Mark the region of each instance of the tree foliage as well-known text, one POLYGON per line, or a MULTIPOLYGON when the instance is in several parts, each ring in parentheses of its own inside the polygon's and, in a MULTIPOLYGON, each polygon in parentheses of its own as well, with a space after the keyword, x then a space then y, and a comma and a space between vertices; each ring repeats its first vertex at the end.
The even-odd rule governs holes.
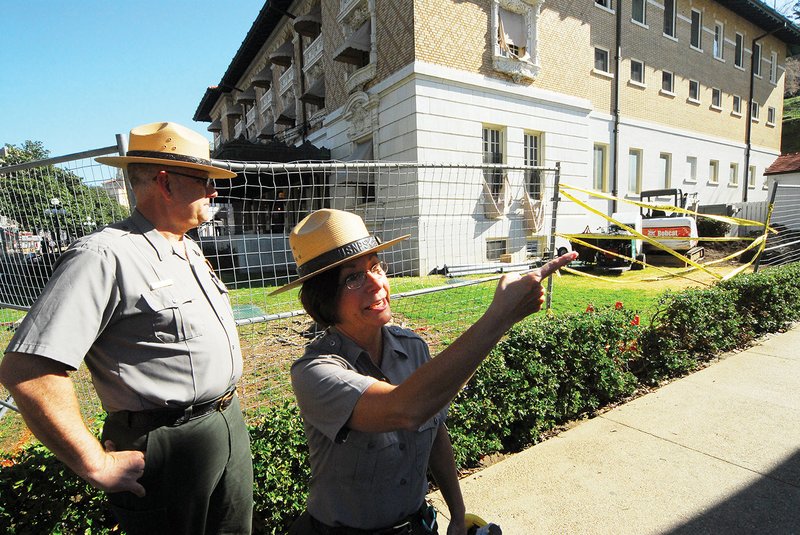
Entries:
MULTIPOLYGON (((15 222, 21 230, 36 232, 43 230, 53 231, 57 229, 65 233, 71 238, 79 237, 96 228, 127 216, 128 209, 122 206, 99 185, 88 184, 74 172, 54 165, 47 165, 11 172, 0 176, 0 214, 15 222)), ((27 141, 19 146, 6 145, 4 156, 0 162, 3 167, 47 159, 49 154, 41 141, 27 141)))

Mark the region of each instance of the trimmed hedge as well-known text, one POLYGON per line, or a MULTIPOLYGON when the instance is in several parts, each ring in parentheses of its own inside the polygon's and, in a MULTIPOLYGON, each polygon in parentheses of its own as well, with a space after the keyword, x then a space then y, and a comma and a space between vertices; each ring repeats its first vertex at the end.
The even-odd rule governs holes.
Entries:
MULTIPOLYGON (((542 434, 558 425, 629 397, 639 388, 685 374, 720 352, 746 346, 763 333, 780 331, 800 319, 800 263, 740 276, 707 289, 665 293, 659 301, 650 325, 640 325, 637 314, 620 303, 613 307, 560 316, 538 316, 515 327, 496 348, 453 402, 448 421, 458 465, 463 468, 476 466, 483 456, 498 452, 512 452, 539 441, 542 434)), ((71 474, 42 445, 32 445, 9 459, 0 459, 0 532, 12 534, 35 533, 118 533, 101 494, 71 474)), ((255 473, 254 533, 283 533, 304 507, 309 476, 308 453, 298 410, 293 402, 284 402, 266 409, 250 429, 255 473)))

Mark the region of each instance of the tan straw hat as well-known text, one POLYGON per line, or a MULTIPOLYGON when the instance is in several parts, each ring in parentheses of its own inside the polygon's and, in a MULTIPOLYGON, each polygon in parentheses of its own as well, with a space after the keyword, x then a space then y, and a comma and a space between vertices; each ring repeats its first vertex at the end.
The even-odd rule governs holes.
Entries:
POLYGON ((213 166, 210 159, 209 142, 204 136, 181 125, 169 122, 158 122, 135 127, 130 131, 128 153, 124 156, 113 156, 97 157, 96 161, 116 167, 126 168, 130 163, 158 164, 202 170, 209 173, 209 178, 218 179, 227 179, 235 177, 236 173, 213 166))
POLYGON ((310 278, 333 268, 349 260, 386 249, 400 241, 409 238, 410 234, 383 243, 377 236, 370 235, 363 220, 357 215, 344 211, 332 209, 320 209, 307 216, 294 227, 289 236, 289 242, 297 267, 298 279, 274 291, 270 295, 277 294, 299 285, 310 278))

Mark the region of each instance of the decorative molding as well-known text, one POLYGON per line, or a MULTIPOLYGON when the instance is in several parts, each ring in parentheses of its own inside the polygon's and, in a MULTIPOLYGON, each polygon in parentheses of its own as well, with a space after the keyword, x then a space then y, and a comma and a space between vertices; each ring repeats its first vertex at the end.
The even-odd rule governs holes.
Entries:
POLYGON ((545 0, 493 0, 492 11, 493 66, 495 70, 510 75, 515 83, 519 83, 527 81, 533 81, 538 75, 541 69, 538 36, 538 22, 542 5, 545 0), (499 11, 500 7, 523 16, 527 35, 526 55, 522 58, 510 57, 502 54, 500 48, 497 37, 499 26, 499 11))
POLYGON ((353 93, 359 91, 363 91, 363 86, 375 77, 377 70, 376 63, 372 62, 348 76, 346 80, 346 86, 348 93, 353 93))
POLYGON ((377 130, 378 126, 378 110, 379 98, 360 91, 351 95, 344 107, 345 110, 343 118, 348 122, 348 138, 352 141, 368 135, 377 130))

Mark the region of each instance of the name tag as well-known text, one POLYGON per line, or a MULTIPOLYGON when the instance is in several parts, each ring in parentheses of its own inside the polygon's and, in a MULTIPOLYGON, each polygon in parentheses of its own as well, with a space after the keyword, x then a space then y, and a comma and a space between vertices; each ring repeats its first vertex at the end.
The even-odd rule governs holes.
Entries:
POLYGON ((173 280, 171 279, 164 279, 166 280, 161 280, 150 283, 150 291, 155 290, 161 288, 167 287, 173 285, 173 280))

